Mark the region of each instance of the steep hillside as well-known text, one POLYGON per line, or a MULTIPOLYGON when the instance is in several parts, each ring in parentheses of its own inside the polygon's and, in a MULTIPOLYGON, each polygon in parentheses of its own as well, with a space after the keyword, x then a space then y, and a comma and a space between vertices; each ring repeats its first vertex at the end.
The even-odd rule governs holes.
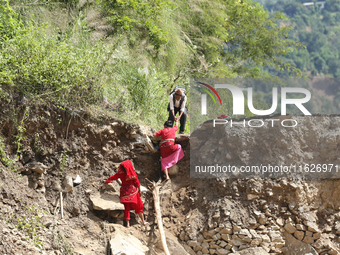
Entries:
MULTIPOLYGON (((14 158, 17 152, 17 144, 13 144, 20 133, 13 121, 3 117, 1 131, 6 155, 2 154, 2 160, 8 167, 1 165, 0 198, 0 253, 5 254, 103 254, 111 250, 114 255, 123 243, 129 251, 136 249, 147 254, 162 254, 159 236, 154 217, 153 201, 149 193, 143 192, 146 217, 150 225, 142 226, 138 217, 133 217, 130 229, 123 226, 123 212, 117 196, 118 184, 104 184, 103 180, 115 172, 120 162, 126 159, 133 161, 142 185, 146 187, 145 177, 156 182, 159 178, 159 153, 156 149, 157 141, 152 138, 152 133, 148 128, 104 117, 100 120, 92 119, 83 114, 41 105, 29 108, 29 115, 21 124, 27 130, 21 133, 21 150, 19 160, 12 166, 8 158, 14 158), (63 199, 63 220, 60 205, 60 192, 63 199), (128 242, 137 243, 136 238, 141 241, 137 248, 128 242), (80 183, 74 182, 78 174, 82 178, 80 183)), ((196 138, 204 132, 210 132, 211 127, 205 123, 192 134, 191 142, 187 136, 177 137, 176 141, 184 147, 185 155, 176 168, 172 169, 171 181, 164 185, 160 196, 164 227, 171 254, 323 254, 339 254, 340 218, 338 200, 338 179, 319 179, 315 180, 284 178, 279 179, 271 178, 260 179, 222 178, 198 179, 190 178, 190 154, 196 163, 200 162, 190 151, 190 144, 197 147, 196 138)), ((299 155, 315 155, 331 157, 333 164, 339 163, 336 157, 339 140, 337 118, 325 116, 305 117, 314 132, 306 132, 302 129, 293 129, 289 132, 281 127, 274 128, 281 143, 274 142, 269 146, 263 146, 259 141, 265 141, 265 131, 238 128, 221 136, 215 137, 213 132, 202 148, 209 153, 216 152, 216 144, 228 144, 230 163, 244 162, 252 166, 263 159, 268 163, 284 154, 294 162, 299 162, 299 155), (316 144, 307 149, 305 143, 316 144), (264 156, 254 156, 257 152, 264 156), (261 146, 261 150, 257 149, 256 145, 261 146)), ((28 105, 21 105, 22 110, 18 117, 20 121, 28 105)))
MULTIPOLYGON (((133 161, 142 185, 146 186, 145 177, 157 181, 160 177, 159 152, 155 151, 157 140, 153 143, 148 137, 152 135, 150 130, 135 124, 129 124, 117 119, 90 120, 84 114, 70 113, 59 108, 52 108, 37 105, 34 109, 23 106, 22 113, 29 112, 29 116, 22 121, 22 127, 25 131, 20 134, 22 138, 18 161, 14 163, 18 147, 14 143, 18 134, 14 121, 3 118, 1 132, 3 140, 2 162, 10 162, 7 167, 1 165, 0 199, 1 221, 0 250, 2 254, 50 254, 54 251, 58 254, 104 254, 111 233, 120 226, 110 226, 114 223, 123 224, 122 205, 115 199, 119 194, 119 184, 104 184, 103 180, 115 173, 121 161, 128 159, 133 161), (63 219, 61 219, 60 192, 63 196, 63 219), (81 178, 81 184, 73 183, 78 174, 81 178)), ((189 210, 183 201, 188 199, 186 192, 192 190, 188 186, 189 180, 180 178, 189 167, 188 156, 182 160, 183 167, 173 179, 173 184, 167 184, 162 193, 164 197, 162 207, 166 227, 169 233, 178 236, 178 229, 185 223, 183 211, 189 210), (184 194, 174 212, 173 204, 169 202, 172 196, 177 199, 177 192, 184 194)), ((149 194, 145 193, 143 198, 147 220, 152 222, 149 227, 142 227, 133 217, 132 226, 128 232, 141 239, 146 244, 150 244, 149 235, 154 232, 152 201, 149 194)), ((178 139, 189 155, 188 138, 184 136, 178 139)))

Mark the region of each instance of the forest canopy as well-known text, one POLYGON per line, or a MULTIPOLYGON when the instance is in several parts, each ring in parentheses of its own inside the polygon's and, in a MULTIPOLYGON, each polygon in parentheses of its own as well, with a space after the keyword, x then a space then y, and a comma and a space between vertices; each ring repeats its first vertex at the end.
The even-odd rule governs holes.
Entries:
POLYGON ((281 0, 277 1, 261 1, 268 11, 278 11, 282 12, 289 18, 286 24, 294 27, 290 32, 290 37, 306 46, 304 49, 295 50, 286 56, 287 61, 304 72, 308 72, 312 75, 321 74, 336 78, 340 78, 340 65, 339 54, 340 46, 339 42, 340 36, 340 0, 329 0, 324 2, 302 1, 303 0, 291 1, 285 1, 281 0), (314 5, 304 6, 302 3, 310 2, 314 5))

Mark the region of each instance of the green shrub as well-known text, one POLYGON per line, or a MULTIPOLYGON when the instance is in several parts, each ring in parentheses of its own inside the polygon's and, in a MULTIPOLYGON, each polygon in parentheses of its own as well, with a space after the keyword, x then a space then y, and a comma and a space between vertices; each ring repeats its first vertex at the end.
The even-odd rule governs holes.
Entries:
POLYGON ((8 0, 0 0, 0 46, 3 46, 5 43, 21 34, 23 30, 23 26, 22 22, 18 19, 18 16, 14 11, 9 4, 8 0))

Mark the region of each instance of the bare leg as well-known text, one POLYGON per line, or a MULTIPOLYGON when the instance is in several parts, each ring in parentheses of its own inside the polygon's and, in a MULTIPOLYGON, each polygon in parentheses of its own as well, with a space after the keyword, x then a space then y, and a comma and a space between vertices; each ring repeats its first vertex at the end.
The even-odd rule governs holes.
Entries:
POLYGON ((126 220, 127 225, 126 226, 128 229, 130 226, 129 220, 126 220))
POLYGON ((168 169, 165 169, 164 172, 166 176, 166 180, 170 180, 170 178, 168 174, 168 169))
POLYGON ((141 212, 137 214, 139 215, 139 216, 142 221, 143 225, 145 225, 149 223, 145 221, 144 216, 142 212, 141 212))

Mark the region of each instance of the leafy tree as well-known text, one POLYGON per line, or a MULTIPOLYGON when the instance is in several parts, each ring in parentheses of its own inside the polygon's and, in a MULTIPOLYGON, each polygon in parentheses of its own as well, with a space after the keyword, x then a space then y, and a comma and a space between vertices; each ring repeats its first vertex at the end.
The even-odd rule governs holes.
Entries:
POLYGON ((308 51, 311 52, 316 52, 320 51, 321 47, 324 46, 327 41, 327 37, 326 35, 315 32, 312 32, 309 37, 309 43, 307 46, 308 51))
POLYGON ((325 4, 324 8, 326 11, 335 12, 340 11, 340 1, 338 0, 328 0, 325 4))
MULTIPOLYGON (((338 11, 335 16, 335 21, 338 22, 340 22, 340 14, 338 11)), ((340 4, 339 7, 340 9, 340 4)), ((336 24, 337 24, 338 23, 336 23, 336 24)))
MULTIPOLYGON (((113 34, 117 35, 124 30, 130 31, 128 37, 131 42, 132 35, 144 36, 153 47, 152 54, 161 60, 168 58, 167 44, 172 41, 182 41, 190 54, 187 57, 188 66, 181 66, 182 72, 191 75, 219 75, 226 76, 241 75, 259 76, 260 72, 257 66, 273 66, 279 69, 292 68, 294 72, 300 73, 298 69, 285 63, 279 56, 287 55, 295 47, 302 46, 293 40, 288 39, 290 27, 277 25, 276 21, 287 19, 280 13, 275 13, 271 15, 259 4, 248 0, 238 1, 215 0, 209 1, 176 1, 170 2, 162 0, 147 1, 141 0, 121 0, 117 1, 99 0, 114 26, 113 34), (171 30, 162 20, 176 19, 176 28, 171 30)), ((138 43, 134 45, 138 47, 138 43)))
POLYGON ((2 45, 10 39, 11 39, 19 35, 23 30, 23 26, 22 22, 18 19, 18 16, 13 10, 9 4, 8 0, 0 0, 0 45, 2 45))
POLYGON ((293 2, 280 0, 276 2, 270 1, 264 1, 265 6, 269 9, 284 11, 289 17, 289 22, 294 28, 290 33, 292 39, 294 39, 306 45, 307 50, 294 50, 291 54, 287 54, 287 58, 293 60, 295 65, 299 68, 305 71, 311 71, 312 75, 315 75, 321 72, 326 75, 337 76, 338 70, 337 63, 338 53, 340 49, 339 45, 340 27, 340 13, 339 15, 340 0, 330 0, 326 2, 324 7, 322 10, 319 5, 304 7, 301 4, 307 1, 300 0, 293 2))
POLYGON ((323 72, 326 68, 326 61, 321 57, 319 53, 312 53, 312 59, 313 57, 314 64, 319 73, 323 72))
POLYGON ((302 50, 298 51, 295 51, 292 55, 294 56, 292 57, 297 67, 298 68, 303 71, 307 71, 310 64, 310 55, 308 51, 306 50, 302 50))
POLYGON ((246 61, 251 64, 269 66, 273 66, 279 69, 291 68, 295 71, 299 71, 291 65, 285 63, 279 56, 284 56, 291 52, 295 46, 297 48, 302 45, 292 40, 288 39, 288 33, 291 27, 283 26, 278 26, 275 21, 278 20, 284 20, 286 19, 282 13, 274 13, 271 17, 257 2, 254 7, 248 2, 238 2, 228 8, 231 17, 228 19, 229 33, 229 42, 232 46, 230 50, 231 56, 228 60, 237 59, 237 58, 243 61, 246 61))
POLYGON ((161 21, 163 11, 171 11, 176 7, 169 0, 153 0, 149 1, 141 0, 118 0, 114 1, 108 0, 103 0, 98 2, 109 17, 114 25, 114 33, 120 32, 120 30, 124 30, 128 32, 137 32, 137 36, 141 38, 148 38, 152 46, 157 50, 169 40, 169 35, 159 24, 161 21))
POLYGON ((284 10, 283 10, 287 15, 291 17, 295 16, 295 14, 301 14, 303 9, 303 7, 300 3, 296 2, 291 2, 289 3, 284 6, 284 10))
POLYGON ((323 22, 327 23, 328 25, 332 25, 331 26, 336 24, 335 16, 330 13, 331 12, 326 11, 324 12, 323 13, 323 22))
POLYGON ((294 22, 295 20, 295 24, 297 25, 297 28, 302 29, 304 29, 306 26, 306 24, 302 17, 298 16, 299 17, 295 17, 294 22))
POLYGON ((327 64, 329 68, 329 70, 328 68, 329 73, 333 74, 333 76, 337 78, 340 73, 339 70, 340 72, 340 62, 339 58, 330 58, 329 60, 328 58, 327 64))

